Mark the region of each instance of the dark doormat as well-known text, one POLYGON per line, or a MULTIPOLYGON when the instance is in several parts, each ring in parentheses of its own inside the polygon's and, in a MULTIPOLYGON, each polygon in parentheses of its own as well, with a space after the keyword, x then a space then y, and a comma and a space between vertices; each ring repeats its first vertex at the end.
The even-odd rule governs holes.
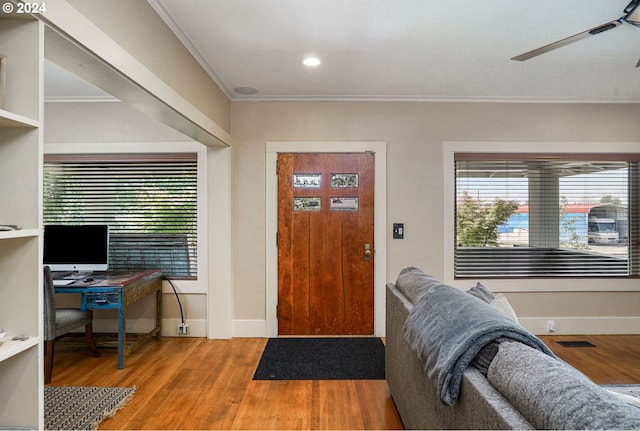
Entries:
POLYGON ((368 337, 360 338, 270 338, 266 346, 253 378, 253 380, 344 380, 367 379, 385 379, 385 372, 384 345, 380 338, 368 337))
POLYGON ((564 347, 596 347, 595 345, 587 341, 583 340, 577 340, 573 341, 558 341, 556 342, 564 347))

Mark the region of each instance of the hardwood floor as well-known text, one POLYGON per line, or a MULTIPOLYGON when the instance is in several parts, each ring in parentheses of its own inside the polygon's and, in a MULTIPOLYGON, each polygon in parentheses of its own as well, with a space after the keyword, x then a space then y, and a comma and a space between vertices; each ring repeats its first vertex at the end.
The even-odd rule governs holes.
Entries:
POLYGON ((575 335, 571 336, 539 336, 556 355, 582 372, 598 384, 640 384, 640 335, 592 335, 586 336, 575 335), (597 347, 564 347, 556 342, 563 341, 588 341, 597 347))
POLYGON ((211 340, 192 338, 163 338, 159 340, 152 339, 126 359, 125 369, 117 370, 116 349, 100 349, 102 357, 94 358, 85 346, 56 344, 52 385, 63 386, 134 386, 138 388, 132 400, 114 417, 103 422, 99 429, 298 429, 401 429, 402 425, 384 380, 316 381, 253 381, 252 378, 267 340, 241 338, 229 340, 211 340))
MULTIPOLYGON (((384 380, 324 381, 251 381, 267 339, 210 340, 195 338, 162 338, 148 342, 127 358, 125 370, 116 369, 116 349, 100 349, 102 357, 94 358, 85 345, 56 344, 52 386, 136 386, 138 390, 132 400, 114 417, 103 422, 99 429, 298 429, 401 429, 402 425, 384 380)), ((557 355, 583 372, 599 384, 640 383, 640 335, 627 336, 545 336, 541 337, 557 355), (557 340, 585 340, 597 346, 568 348, 557 344, 557 340)))

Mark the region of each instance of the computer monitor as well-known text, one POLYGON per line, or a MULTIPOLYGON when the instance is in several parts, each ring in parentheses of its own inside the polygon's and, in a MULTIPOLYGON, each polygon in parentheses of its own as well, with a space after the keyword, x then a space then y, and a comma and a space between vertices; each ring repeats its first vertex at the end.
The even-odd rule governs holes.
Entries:
POLYGON ((49 266, 52 271, 72 271, 85 273, 95 271, 104 271, 108 270, 109 250, 109 226, 84 224, 82 225, 45 225, 44 230, 44 244, 43 263, 49 266))

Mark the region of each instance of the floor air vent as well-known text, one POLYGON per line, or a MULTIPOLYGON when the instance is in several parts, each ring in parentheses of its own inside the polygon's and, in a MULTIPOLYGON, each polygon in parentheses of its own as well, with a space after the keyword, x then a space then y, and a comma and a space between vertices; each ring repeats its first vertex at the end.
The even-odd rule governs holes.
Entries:
POLYGON ((556 342, 564 347, 596 347, 595 345, 587 341, 581 340, 578 340, 574 341, 558 341, 556 342))

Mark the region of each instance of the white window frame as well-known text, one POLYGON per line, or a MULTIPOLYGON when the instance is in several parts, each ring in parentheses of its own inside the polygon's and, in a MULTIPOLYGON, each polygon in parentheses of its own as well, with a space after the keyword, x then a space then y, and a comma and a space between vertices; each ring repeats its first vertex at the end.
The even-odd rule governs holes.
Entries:
MULTIPOLYGON (((542 153, 580 154, 589 153, 597 154, 624 153, 639 153, 640 143, 636 142, 520 142, 444 141, 443 147, 444 197, 443 226, 443 267, 444 281, 449 284, 465 288, 470 288, 473 279, 454 279, 455 228, 455 169, 454 154, 458 152, 479 153, 509 153, 513 154, 542 153)), ((630 278, 603 279, 599 278, 558 278, 550 277, 542 279, 514 278, 504 279, 489 279, 492 289, 503 292, 551 292, 574 291, 640 291, 640 283, 638 279, 630 278)))

